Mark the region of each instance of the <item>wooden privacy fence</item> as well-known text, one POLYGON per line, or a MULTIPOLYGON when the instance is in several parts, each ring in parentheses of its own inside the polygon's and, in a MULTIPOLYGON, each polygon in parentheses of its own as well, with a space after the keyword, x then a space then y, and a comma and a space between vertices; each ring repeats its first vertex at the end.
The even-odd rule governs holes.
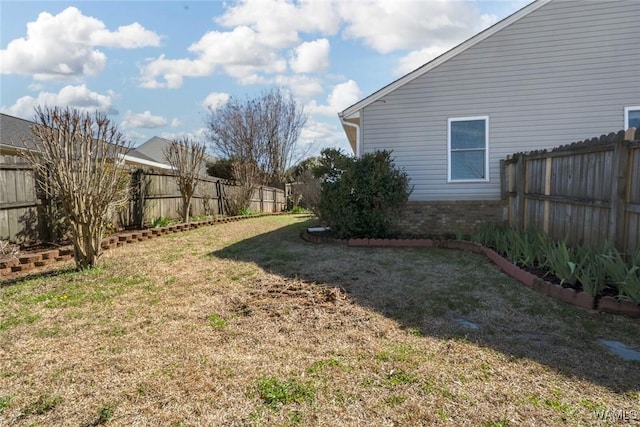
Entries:
POLYGON ((640 249, 640 130, 631 129, 545 151, 515 154, 502 161, 502 192, 508 203, 508 220, 510 225, 519 228, 533 228, 543 232, 558 240, 564 240, 573 245, 582 244, 599 248, 608 240, 620 251, 630 253, 640 249))
MULTIPOLYGON (((45 218, 51 218, 51 205, 37 189, 31 168, 19 156, 0 156, 0 240, 23 241, 54 240, 55 235, 50 228, 52 224, 45 218)), ((164 217, 175 219, 180 217, 181 196, 177 186, 175 177, 166 171, 143 170, 131 170, 131 192, 127 206, 119 211, 115 226, 119 228, 138 228, 150 224, 155 218, 164 217)), ((226 215, 225 201, 235 186, 226 180, 209 177, 201 177, 196 188, 196 193, 192 199, 190 212, 192 216, 217 215, 226 215)), ((254 189, 249 208, 252 212, 279 212, 285 210, 286 202, 284 189, 261 186, 254 189)))

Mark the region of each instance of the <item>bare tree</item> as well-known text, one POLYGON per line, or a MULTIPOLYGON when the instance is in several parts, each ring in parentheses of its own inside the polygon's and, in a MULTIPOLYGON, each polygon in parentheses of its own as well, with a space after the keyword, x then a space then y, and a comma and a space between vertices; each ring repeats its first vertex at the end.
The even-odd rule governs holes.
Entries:
POLYGON ((35 124, 32 128, 38 146, 38 150, 25 150, 21 153, 34 170, 38 186, 51 198, 56 198, 60 200, 65 219, 70 228, 74 249, 76 266, 81 269, 94 267, 101 253, 101 241, 105 230, 111 222, 116 207, 127 202, 130 175, 123 165, 124 155, 129 151, 129 145, 113 123, 102 113, 82 113, 75 109, 63 108, 36 107, 35 124))
MULTIPOLYGON (((225 104, 217 108, 210 108, 206 123, 209 139, 217 155, 223 159, 232 159, 236 162, 248 163, 253 171, 249 176, 257 182, 251 182, 252 186, 276 181, 281 182, 288 168, 297 160, 303 157, 297 143, 302 129, 306 122, 306 115, 291 95, 286 95, 277 87, 258 98, 241 101, 233 97, 225 104)), ((235 176, 235 181, 240 181, 248 177, 235 176)))
POLYGON ((205 145, 188 138, 181 139, 172 141, 163 151, 164 156, 169 165, 173 167, 174 172, 176 176, 178 188, 181 194, 182 201, 181 212, 183 222, 189 222, 189 216, 191 201, 196 189, 198 182, 198 178, 203 162, 205 150, 205 145))

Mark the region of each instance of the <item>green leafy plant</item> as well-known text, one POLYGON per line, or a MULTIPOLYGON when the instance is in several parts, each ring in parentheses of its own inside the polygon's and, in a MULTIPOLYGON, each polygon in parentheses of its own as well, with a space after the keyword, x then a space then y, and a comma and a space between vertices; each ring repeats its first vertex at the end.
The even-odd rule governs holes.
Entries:
POLYGON ((597 296, 601 294, 605 286, 606 278, 606 261, 597 250, 582 246, 577 248, 577 255, 580 263, 577 265, 576 278, 580 283, 584 291, 593 296, 597 296))
POLYGON ((291 213, 294 214, 299 214, 305 213, 309 212, 303 207, 296 205, 294 205, 291 210, 291 213))
POLYGON ((604 267, 606 270, 606 276, 617 289, 619 298, 628 299, 634 302, 640 302, 640 263, 640 251, 637 251, 635 255, 627 263, 620 252, 614 249, 610 249, 607 253, 600 255, 604 262, 604 267))
POLYGON ((567 283, 572 286, 576 284, 577 278, 577 268, 576 255, 573 249, 568 247, 564 241, 559 241, 552 244, 551 252, 548 256, 549 265, 553 273, 561 280, 561 284, 567 283))
POLYGON ((161 216, 160 217, 154 218, 151 223, 152 227, 155 228, 165 227, 169 225, 170 221, 167 217, 161 216))
POLYGON ((253 215, 254 213, 251 209, 247 207, 243 207, 238 211, 238 215, 243 216, 253 215))

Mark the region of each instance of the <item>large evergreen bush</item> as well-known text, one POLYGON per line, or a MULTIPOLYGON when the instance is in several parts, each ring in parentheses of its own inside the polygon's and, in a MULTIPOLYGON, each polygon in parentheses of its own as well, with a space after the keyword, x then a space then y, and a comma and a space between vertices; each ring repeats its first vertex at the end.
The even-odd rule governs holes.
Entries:
POLYGON ((394 165, 390 151, 378 151, 366 154, 358 159, 350 157, 335 149, 323 150, 320 164, 316 169, 316 174, 322 178, 321 195, 319 209, 321 218, 330 225, 333 231, 341 238, 361 237, 366 238, 388 237, 394 219, 404 208, 411 191, 407 174, 394 165))

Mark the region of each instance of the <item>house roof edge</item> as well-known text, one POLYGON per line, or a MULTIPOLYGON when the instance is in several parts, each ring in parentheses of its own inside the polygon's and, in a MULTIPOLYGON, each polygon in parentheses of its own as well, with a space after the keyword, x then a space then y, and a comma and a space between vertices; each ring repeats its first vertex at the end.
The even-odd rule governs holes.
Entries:
POLYGON ((340 118, 348 118, 360 110, 400 87, 410 82, 451 59, 473 46, 514 23, 553 0, 534 0, 534 1, 505 18, 430 61, 416 69, 401 77, 361 100, 338 113, 340 118))

